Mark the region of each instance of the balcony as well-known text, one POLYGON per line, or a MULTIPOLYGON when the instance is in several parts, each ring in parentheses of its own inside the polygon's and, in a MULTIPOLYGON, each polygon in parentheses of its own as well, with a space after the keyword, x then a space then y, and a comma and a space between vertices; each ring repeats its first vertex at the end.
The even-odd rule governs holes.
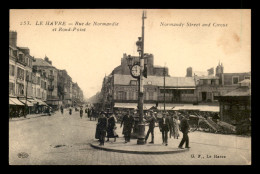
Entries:
POLYGON ((17 62, 25 66, 27 65, 26 62, 21 60, 17 58, 16 61, 17 62))
POLYGON ((53 75, 49 75, 48 77, 49 81, 53 81, 54 80, 54 76, 53 75))
POLYGON ((54 85, 49 85, 48 88, 49 91, 53 91, 54 89, 54 85))

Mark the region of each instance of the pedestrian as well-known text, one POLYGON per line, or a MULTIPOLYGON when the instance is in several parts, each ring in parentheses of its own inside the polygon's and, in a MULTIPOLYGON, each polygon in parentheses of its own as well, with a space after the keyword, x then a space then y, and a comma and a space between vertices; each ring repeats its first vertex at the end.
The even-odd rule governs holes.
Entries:
POLYGON ((188 116, 186 113, 182 119, 180 125, 180 130, 183 134, 183 137, 178 147, 178 148, 183 149, 183 147, 182 147, 185 142, 185 148, 190 148, 189 145, 189 139, 188 134, 190 126, 189 128, 188 117, 188 116))
POLYGON ((99 145, 102 146, 104 146, 104 144, 106 133, 108 123, 104 113, 102 113, 100 118, 98 120, 96 132, 96 138, 98 138, 100 143, 99 145))
POLYGON ((83 114, 83 110, 81 106, 80 111, 80 118, 82 119, 83 114))
POLYGON ((70 105, 69 112, 70 116, 72 113, 72 107, 70 105))
POLYGON ((168 133, 170 129, 170 122, 168 117, 166 117, 166 113, 163 113, 163 116, 159 122, 159 127, 160 131, 162 134, 162 138, 163 142, 162 144, 166 146, 168 145, 168 133))
POLYGON ((121 122, 121 126, 120 126, 121 128, 123 124, 124 125, 122 134, 124 134, 125 139, 125 143, 130 142, 131 132, 134 125, 134 119, 132 115, 132 113, 131 115, 129 110, 128 113, 125 115, 124 116, 121 122))
POLYGON ((177 116, 175 115, 174 114, 173 119, 172 134, 172 136, 175 138, 173 139, 178 139, 179 135, 179 121, 177 116))
POLYGON ((116 142, 116 137, 117 139, 118 135, 115 130, 117 129, 116 124, 117 121, 115 115, 113 114, 111 114, 108 119, 108 123, 107 134, 107 143, 109 140, 109 138, 114 138, 114 142, 116 142))
POLYGON ((148 120, 147 118, 147 122, 149 123, 149 128, 146 135, 145 139, 145 143, 147 143, 147 139, 148 139, 150 132, 152 136, 152 138, 151 142, 148 143, 153 144, 154 144, 154 130, 156 119, 155 115, 152 111, 150 112, 151 116, 148 120))
POLYGON ((49 107, 49 116, 51 116, 52 108, 53 107, 49 107))
POLYGON ((61 109, 61 114, 63 114, 63 106, 61 104, 60 111, 61 109))

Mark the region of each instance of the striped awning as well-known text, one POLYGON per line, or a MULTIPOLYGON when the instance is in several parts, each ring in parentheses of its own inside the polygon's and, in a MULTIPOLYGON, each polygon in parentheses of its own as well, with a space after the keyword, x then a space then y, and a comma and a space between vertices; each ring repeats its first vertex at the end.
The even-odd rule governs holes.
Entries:
POLYGON ((33 102, 32 104, 27 98, 27 103, 26 102, 26 100, 24 99, 19 99, 23 104, 27 104, 27 107, 28 106, 33 106, 33 102))
POLYGON ((10 101, 13 105, 18 105, 23 106, 24 104, 16 98, 9 98, 9 103, 10 105, 10 101))
POLYGON ((46 103, 39 99, 35 99, 37 98, 33 99, 37 102, 38 102, 38 104, 43 106, 45 106, 43 105, 48 106, 46 103))

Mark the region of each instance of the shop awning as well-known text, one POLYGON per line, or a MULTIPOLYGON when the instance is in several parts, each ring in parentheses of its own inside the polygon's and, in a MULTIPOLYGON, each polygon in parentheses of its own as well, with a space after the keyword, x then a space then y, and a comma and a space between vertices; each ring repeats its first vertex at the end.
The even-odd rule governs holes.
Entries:
POLYGON ((39 103, 37 104, 44 106, 48 106, 46 103, 39 99, 34 98, 35 101, 39 103))
MULTIPOLYGON (((189 89, 197 89, 194 87, 187 87, 183 88, 173 87, 165 87, 165 89, 178 89, 182 90, 189 89)), ((164 87, 160 87, 160 89, 164 89, 164 87)))
POLYGON ((33 104, 38 104, 36 103, 38 102, 33 99, 28 99, 28 101, 29 101, 33 104))
POLYGON ((28 106, 33 106, 33 102, 32 104, 27 98, 27 103, 26 102, 26 100, 24 99, 19 99, 23 104, 27 104, 27 107, 28 106))
POLYGON ((16 105, 18 105, 23 106, 24 104, 16 98, 9 98, 9 104, 11 99, 11 102, 15 104, 16 105))
MULTIPOLYGON (((115 103, 114 108, 124 108, 133 109, 137 109, 137 105, 139 104, 135 103, 115 103)), ((155 104, 143 104, 143 110, 147 110, 151 108, 153 106, 155 106, 155 104)))
POLYGON ((137 103, 115 103, 114 107, 117 108, 128 108, 131 109, 129 108, 136 109, 137 109, 137 103))
POLYGON ((177 106, 172 109, 173 110, 195 110, 202 111, 215 112, 219 112, 219 106, 215 106, 201 105, 193 105, 189 106, 185 105, 183 106, 177 106))
POLYGON ((13 101, 9 98, 9 105, 16 105, 13 101))

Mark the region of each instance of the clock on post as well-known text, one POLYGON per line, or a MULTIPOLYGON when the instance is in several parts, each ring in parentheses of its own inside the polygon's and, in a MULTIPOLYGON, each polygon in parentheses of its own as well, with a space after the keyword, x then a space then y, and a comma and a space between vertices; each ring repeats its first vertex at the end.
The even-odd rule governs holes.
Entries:
POLYGON ((130 72, 132 77, 135 78, 139 78, 140 77, 141 69, 140 65, 138 64, 134 64, 131 68, 130 72))

